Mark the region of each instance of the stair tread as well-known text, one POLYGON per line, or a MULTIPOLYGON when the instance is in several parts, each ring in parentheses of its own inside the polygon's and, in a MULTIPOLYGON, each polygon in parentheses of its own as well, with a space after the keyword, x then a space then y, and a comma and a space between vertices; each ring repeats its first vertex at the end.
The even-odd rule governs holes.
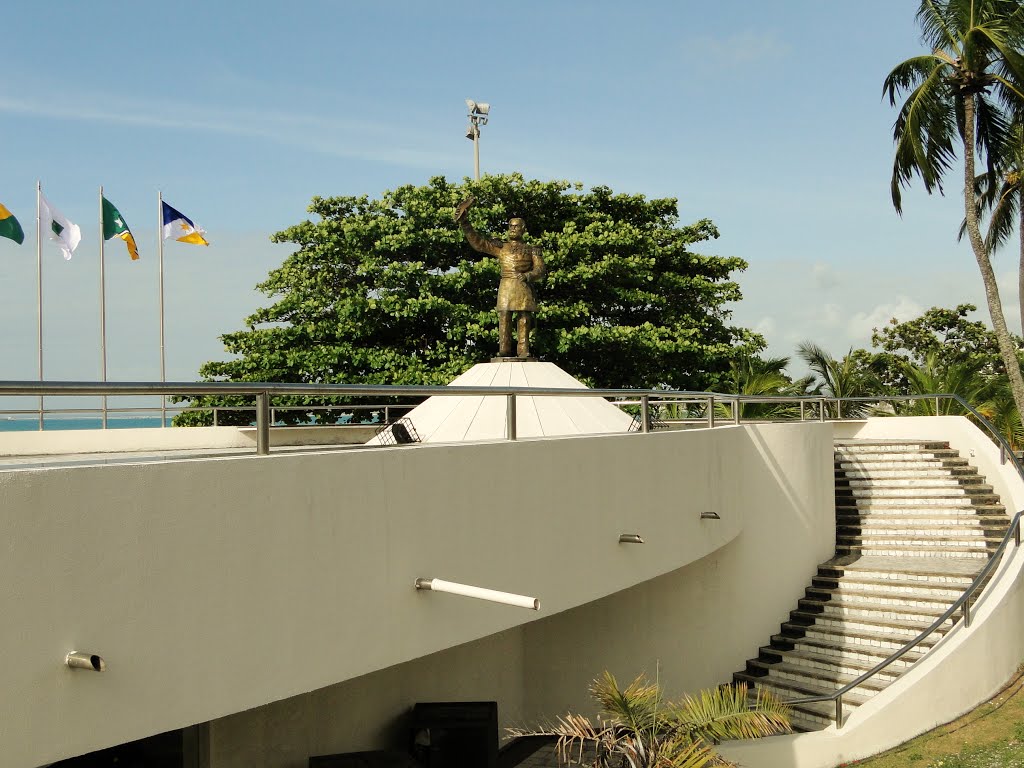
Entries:
MULTIPOLYGON (((937 606, 943 606, 948 607, 956 598, 950 596, 937 594, 930 594, 926 591, 919 593, 903 591, 884 592, 867 589, 859 590, 847 585, 843 587, 822 587, 813 585, 807 588, 807 592, 822 593, 820 598, 812 598, 810 594, 806 597, 813 599, 819 599, 823 601, 844 604, 844 598, 877 598, 895 600, 933 603, 937 606)), ((961 590, 951 590, 961 594, 961 590)), ((883 602, 878 605, 888 605, 883 602)), ((855 603, 859 600, 851 600, 855 603)), ((873 605, 875 601, 870 601, 873 605)))
MULTIPOLYGON (((794 692, 786 697, 780 696, 780 698, 798 698, 806 696, 828 695, 833 693, 841 686, 809 681, 796 681, 773 678, 761 677, 744 672, 734 673, 734 679, 763 687, 794 692)), ((868 701, 871 697, 866 695, 850 692, 843 695, 844 703, 859 705, 868 701)))
POLYGON ((931 607, 903 605, 896 605, 879 602, 872 602, 856 600, 845 600, 841 598, 833 599, 823 599, 806 597, 800 599, 801 605, 805 603, 824 608, 829 607, 852 610, 861 610, 871 612, 895 612, 933 615, 937 618, 946 610, 953 601, 937 602, 931 607))
MULTIPOLYGON (((808 667, 788 662, 773 663, 754 659, 747 662, 752 666, 768 671, 770 679, 786 682, 791 682, 783 678, 771 678, 771 671, 808 677, 811 684, 832 685, 837 688, 854 681, 859 675, 850 674, 826 669, 808 667)), ((877 693, 886 688, 891 681, 882 679, 877 676, 861 682, 859 686, 877 693)))
MULTIPOLYGON (((859 653, 872 656, 872 659, 841 657, 834 654, 799 648, 791 649, 777 648, 767 645, 757 649, 766 656, 775 653, 786 658, 801 658, 821 664, 838 664, 856 668, 866 672, 893 654, 896 649, 881 648, 874 646, 827 644, 812 638, 807 641, 798 641, 815 648, 834 648, 852 653, 859 653)), ((921 651, 915 648, 903 654, 901 658, 908 663, 913 663, 925 654, 921 651)), ((894 671, 898 669, 902 675, 903 667, 893 667, 894 671)))
MULTIPOLYGON (((850 643, 842 642, 842 637, 838 636, 832 640, 809 637, 799 638, 786 638, 775 634, 771 641, 789 644, 798 644, 821 650, 821 652, 802 649, 780 649, 770 646, 762 647, 761 651, 796 654, 807 654, 825 659, 834 658, 831 654, 825 653, 823 649, 830 649, 851 654, 860 654, 874 657, 874 661, 860 660, 855 661, 873 666, 892 655, 898 648, 885 648, 857 643, 850 643)), ((915 648, 906 652, 902 658, 908 662, 913 662, 924 656, 924 651, 915 648)))

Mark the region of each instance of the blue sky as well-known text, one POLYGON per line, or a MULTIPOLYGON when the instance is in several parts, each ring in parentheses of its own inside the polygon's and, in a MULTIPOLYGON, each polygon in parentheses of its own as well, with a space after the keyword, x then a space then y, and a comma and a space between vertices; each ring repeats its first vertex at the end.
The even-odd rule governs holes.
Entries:
MULTIPOLYGON (((465 137, 465 97, 493 104, 481 141, 482 171, 608 185, 617 191, 678 199, 682 222, 712 218, 723 235, 698 251, 743 257, 751 268, 737 277, 746 298, 734 307, 734 322, 763 332, 772 354, 793 355, 797 342, 811 339, 837 355, 869 344, 871 329, 894 315, 906 320, 931 306, 984 301, 971 249, 955 237, 963 209, 954 175, 946 198, 929 197, 917 188, 906 196, 901 220, 889 199, 894 111, 882 100, 881 83, 894 64, 921 51, 912 0, 780 0, 621 2, 342 2, 154 3, 15 2, 5 9, 5 51, 0 93, 0 200, 20 219, 28 235, 23 247, 0 239, 0 351, 3 380, 36 378, 35 185, 83 230, 83 243, 68 264, 51 242, 44 243, 44 342, 46 379, 99 378, 98 187, 102 184, 135 233, 143 259, 130 263, 119 240, 107 243, 108 372, 111 380, 156 380, 159 376, 156 192, 207 230, 210 249, 170 242, 165 246, 168 379, 194 381, 201 362, 224 357, 218 335, 241 327, 243 318, 267 300, 253 289, 290 251, 268 235, 303 219, 312 195, 369 194, 442 175, 456 179, 472 174, 472 145, 465 137)), ((1009 318, 1017 316, 1013 245, 996 259, 1009 318)))

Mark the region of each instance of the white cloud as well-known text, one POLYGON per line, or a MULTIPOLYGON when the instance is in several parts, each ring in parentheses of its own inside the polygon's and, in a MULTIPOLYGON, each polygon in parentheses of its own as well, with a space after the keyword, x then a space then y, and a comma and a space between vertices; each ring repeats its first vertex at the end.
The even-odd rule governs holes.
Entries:
POLYGON ((684 42, 684 47, 688 54, 705 67, 711 66, 735 68, 755 63, 763 64, 767 61, 782 59, 790 53, 790 46, 781 40, 773 30, 743 30, 724 37, 704 37, 692 38, 684 42))
POLYGON ((0 98, 0 113, 57 120, 146 127, 258 138, 338 157, 355 158, 390 164, 432 169, 455 158, 441 156, 426 140, 422 149, 396 146, 409 138, 407 134, 397 135, 395 126, 382 122, 348 120, 313 114, 233 108, 212 108, 208 105, 138 100, 130 103, 120 96, 116 101, 95 92, 39 101, 25 98, 0 98), (95 104, 111 105, 97 110, 95 104))
POLYGON ((846 328, 849 338, 859 344, 865 338, 870 338, 873 329, 880 328, 894 318, 901 322, 920 316, 927 309, 908 297, 899 294, 893 302, 884 302, 867 311, 854 312, 849 318, 846 328))

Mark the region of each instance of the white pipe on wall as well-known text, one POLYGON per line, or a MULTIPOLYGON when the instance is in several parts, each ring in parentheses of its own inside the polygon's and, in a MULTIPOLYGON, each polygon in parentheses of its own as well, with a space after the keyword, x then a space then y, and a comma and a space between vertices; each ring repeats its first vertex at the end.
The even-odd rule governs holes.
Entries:
POLYGON ((415 582, 415 589, 442 592, 480 599, 507 605, 535 610, 539 610, 539 599, 537 598, 494 590, 433 578, 428 579, 418 578, 415 582))

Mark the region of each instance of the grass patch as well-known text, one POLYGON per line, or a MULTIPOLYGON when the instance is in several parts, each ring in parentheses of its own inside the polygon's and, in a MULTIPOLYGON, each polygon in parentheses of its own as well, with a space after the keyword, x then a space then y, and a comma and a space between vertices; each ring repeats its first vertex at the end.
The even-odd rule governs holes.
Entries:
POLYGON ((1019 669, 1014 678, 994 697, 962 717, 915 738, 893 749, 874 757, 842 764, 859 768, 1024 768, 1024 677, 1019 669))

